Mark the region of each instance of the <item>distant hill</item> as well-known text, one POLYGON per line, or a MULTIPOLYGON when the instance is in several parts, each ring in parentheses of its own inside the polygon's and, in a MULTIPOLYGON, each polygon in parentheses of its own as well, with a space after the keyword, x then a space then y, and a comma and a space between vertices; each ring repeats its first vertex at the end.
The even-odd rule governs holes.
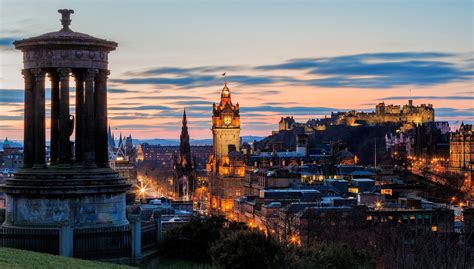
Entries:
MULTIPOLYGON (((172 146, 179 145, 179 139, 164 139, 156 138, 154 139, 133 139, 134 144, 138 144, 147 143, 153 145, 161 145, 172 146)), ((190 142, 191 145, 212 145, 212 139, 191 139, 190 142)), ((243 143, 247 142, 249 143, 255 141, 253 140, 259 141, 263 139, 265 137, 253 136, 242 136, 242 141, 243 143)))
MULTIPOLYGON (((168 146, 179 145, 179 139, 165 139, 155 138, 153 139, 133 139, 133 143, 136 144, 148 143, 152 145, 164 145, 168 146)), ((212 145, 212 139, 191 139, 190 141, 191 145, 212 145)), ((256 136, 242 136, 242 142, 246 142, 250 143, 254 141, 254 140, 259 141, 263 139, 264 139, 264 137, 256 136)), ((10 145, 13 147, 23 147, 23 145, 22 141, 11 141, 10 139, 10 145)), ((3 150, 3 141, 4 140, 0 141, 0 150, 3 150)), ((47 141, 47 146, 49 143, 49 141, 47 141)))

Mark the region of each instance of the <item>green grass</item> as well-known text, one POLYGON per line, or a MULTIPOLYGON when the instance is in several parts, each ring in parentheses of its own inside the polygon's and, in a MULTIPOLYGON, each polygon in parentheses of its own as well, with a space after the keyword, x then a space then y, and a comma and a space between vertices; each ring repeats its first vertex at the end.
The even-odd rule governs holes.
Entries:
POLYGON ((0 248, 0 268, 11 269, 23 268, 32 269, 40 268, 51 269, 61 268, 76 269, 129 269, 134 267, 125 266, 109 263, 90 261, 47 254, 15 249, 5 248, 0 248))
POLYGON ((200 264, 194 263, 190 261, 174 259, 160 258, 159 263, 159 268, 162 269, 214 269, 216 268, 211 265, 205 264, 200 264))

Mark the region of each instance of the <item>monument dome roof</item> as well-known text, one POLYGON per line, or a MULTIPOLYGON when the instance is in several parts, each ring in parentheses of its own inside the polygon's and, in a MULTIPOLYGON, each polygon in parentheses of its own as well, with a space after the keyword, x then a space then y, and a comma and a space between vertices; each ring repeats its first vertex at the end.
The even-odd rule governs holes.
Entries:
POLYGON ((72 31, 69 27, 70 21, 71 23, 70 14, 74 14, 73 10, 62 9, 57 11, 63 15, 61 20, 63 27, 61 30, 47 33, 34 37, 18 40, 13 43, 17 49, 27 48, 30 47, 58 45, 62 46, 66 45, 79 46, 85 46, 98 47, 110 50, 114 50, 117 46, 116 42, 106 40, 94 37, 83 33, 72 31))

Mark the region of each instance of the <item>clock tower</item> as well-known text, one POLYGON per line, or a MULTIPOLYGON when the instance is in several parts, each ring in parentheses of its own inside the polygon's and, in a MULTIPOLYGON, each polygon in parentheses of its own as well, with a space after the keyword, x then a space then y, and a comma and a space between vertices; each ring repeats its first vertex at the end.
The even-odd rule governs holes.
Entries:
POLYGON ((212 129, 215 161, 222 162, 222 157, 228 157, 228 153, 233 150, 238 151, 240 150, 240 125, 239 104, 233 105, 232 103, 230 90, 226 81, 224 87, 221 92, 221 99, 219 104, 213 104, 212 129))

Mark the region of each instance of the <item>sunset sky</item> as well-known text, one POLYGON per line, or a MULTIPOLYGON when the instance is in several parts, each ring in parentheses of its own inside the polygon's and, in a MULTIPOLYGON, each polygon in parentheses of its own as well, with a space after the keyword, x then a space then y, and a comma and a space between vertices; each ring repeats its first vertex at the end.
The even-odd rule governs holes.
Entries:
POLYGON ((242 135, 268 135, 275 129, 281 116, 294 116, 299 122, 328 115, 332 112, 352 109, 370 111, 380 102, 404 105, 411 96, 415 104, 432 103, 436 112, 436 119, 458 126, 461 121, 474 123, 474 77, 473 36, 474 15, 473 1, 384 0, 358 1, 115 1, 45 1, 0 0, 0 137, 22 140, 23 110, 22 54, 13 48, 12 41, 61 29, 57 9, 64 8, 74 9, 71 30, 118 42, 119 47, 109 55, 109 121, 114 129, 137 138, 179 138, 182 110, 186 108, 191 139, 210 138, 212 103, 218 101, 224 81, 221 75, 225 71, 234 102, 239 102, 241 110, 242 135))

